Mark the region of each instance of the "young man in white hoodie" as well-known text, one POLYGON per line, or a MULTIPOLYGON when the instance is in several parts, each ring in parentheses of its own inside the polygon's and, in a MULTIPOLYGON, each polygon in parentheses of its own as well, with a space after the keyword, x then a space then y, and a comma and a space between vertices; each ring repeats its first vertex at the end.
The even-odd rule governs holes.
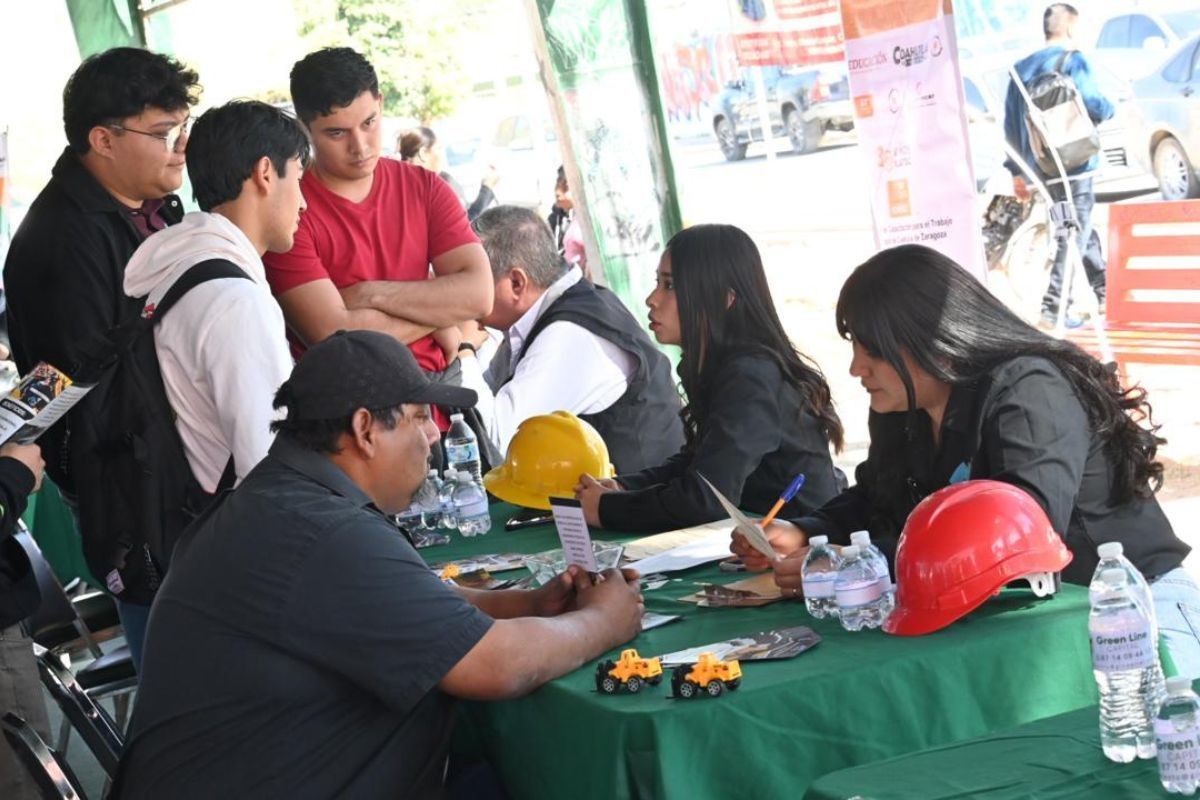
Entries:
POLYGON ((165 389, 193 473, 205 491, 215 492, 231 458, 238 482, 266 455, 272 441, 273 397, 292 369, 283 316, 270 291, 261 259, 262 253, 289 251, 305 204, 299 182, 309 155, 309 142, 298 122, 281 110, 257 101, 236 101, 207 111, 194 125, 188 145, 188 170, 200 212, 188 214, 180 223, 149 238, 134 254, 125 271, 124 291, 131 297, 145 297, 147 306, 159 302, 174 283, 196 264, 215 259, 233 263, 249 278, 221 278, 202 283, 187 293, 155 329, 155 346, 165 389))

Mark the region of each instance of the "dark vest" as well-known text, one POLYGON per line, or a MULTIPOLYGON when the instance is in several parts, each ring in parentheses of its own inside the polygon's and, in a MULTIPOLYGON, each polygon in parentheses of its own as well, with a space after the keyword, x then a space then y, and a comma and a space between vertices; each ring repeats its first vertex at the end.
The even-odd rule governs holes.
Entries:
MULTIPOLYGON (((608 447, 610 458, 619 474, 634 472, 661 464, 680 450, 684 442, 684 432, 679 418, 680 402, 672 377, 669 360, 656 347, 629 311, 613 293, 586 280, 580 280, 548 307, 537 321, 523 345, 522 355, 549 324, 561 321, 572 322, 634 356, 637 361, 637 367, 624 394, 609 407, 597 413, 580 416, 598 431, 608 447)), ((514 370, 520 356, 513 363, 514 370)))

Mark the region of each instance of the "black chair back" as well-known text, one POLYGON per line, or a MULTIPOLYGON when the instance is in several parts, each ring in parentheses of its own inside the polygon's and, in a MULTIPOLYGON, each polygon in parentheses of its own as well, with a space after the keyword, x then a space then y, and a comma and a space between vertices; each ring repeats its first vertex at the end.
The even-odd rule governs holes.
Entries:
POLYGON ((23 523, 19 523, 19 530, 14 537, 24 550, 31 564, 41 596, 41 603, 37 610, 25 620, 24 624, 30 637, 38 642, 40 635, 67 626, 74 626, 77 619, 77 614, 57 577, 46 560, 40 549, 23 523))
POLYGON ((47 800, 84 800, 84 795, 76 778, 66 763, 60 760, 35 731, 21 717, 8 712, 0 721, 0 729, 11 747, 20 759, 47 800))

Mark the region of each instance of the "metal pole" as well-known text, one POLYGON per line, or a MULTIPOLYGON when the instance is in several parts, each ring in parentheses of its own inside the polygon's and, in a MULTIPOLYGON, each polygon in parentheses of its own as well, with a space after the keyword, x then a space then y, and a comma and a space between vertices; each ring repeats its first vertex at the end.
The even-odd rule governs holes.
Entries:
POLYGON ((771 122, 769 106, 767 101, 764 74, 765 67, 760 66, 753 70, 757 100, 757 108, 766 151, 766 156, 768 163, 773 163, 776 157, 773 136, 773 130, 771 122))

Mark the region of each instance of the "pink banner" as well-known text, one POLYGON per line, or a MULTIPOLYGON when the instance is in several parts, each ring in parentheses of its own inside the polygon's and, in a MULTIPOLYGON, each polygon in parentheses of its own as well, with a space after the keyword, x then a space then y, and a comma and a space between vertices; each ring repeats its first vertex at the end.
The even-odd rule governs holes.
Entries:
POLYGON ((847 36, 845 49, 860 150, 868 160, 876 243, 881 249, 909 242, 934 247, 983 279, 986 273, 976 202, 953 17, 949 0, 842 0, 842 15, 847 36))

